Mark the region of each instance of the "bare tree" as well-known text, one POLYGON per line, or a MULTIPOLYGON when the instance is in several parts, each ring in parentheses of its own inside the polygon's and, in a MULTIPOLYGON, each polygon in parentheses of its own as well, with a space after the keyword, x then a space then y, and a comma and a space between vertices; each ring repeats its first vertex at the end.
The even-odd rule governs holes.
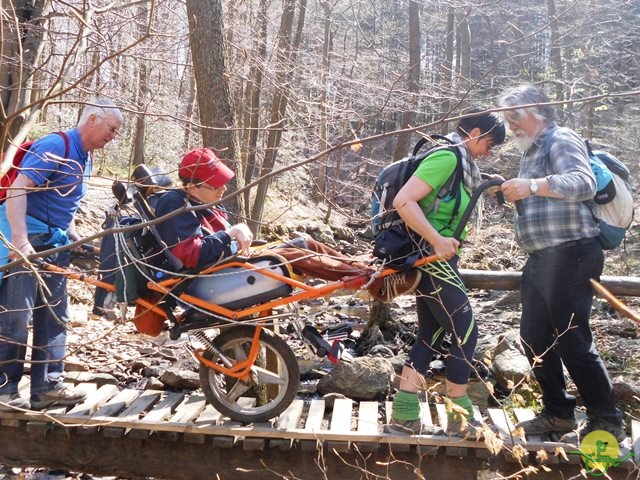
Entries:
MULTIPOLYGON (((190 31, 190 41, 202 131, 203 144, 213 148, 223 158, 229 162, 234 170, 238 171, 239 163, 237 159, 239 152, 237 136, 235 128, 235 117, 230 90, 230 85, 226 75, 227 64, 226 43, 224 34, 222 4, 220 0, 186 0, 190 31)), ((239 215, 243 211, 240 197, 236 195, 229 206, 231 211, 239 215)), ((231 186, 237 188, 239 175, 233 178, 231 186)))

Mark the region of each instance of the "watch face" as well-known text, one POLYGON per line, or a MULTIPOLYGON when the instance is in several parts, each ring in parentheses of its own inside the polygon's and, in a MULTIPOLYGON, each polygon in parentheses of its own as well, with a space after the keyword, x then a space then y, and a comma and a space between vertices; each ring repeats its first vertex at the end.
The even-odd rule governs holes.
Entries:
POLYGON ((530 190, 532 194, 536 194, 537 190, 538 190, 538 186, 534 179, 531 179, 530 184, 530 190))

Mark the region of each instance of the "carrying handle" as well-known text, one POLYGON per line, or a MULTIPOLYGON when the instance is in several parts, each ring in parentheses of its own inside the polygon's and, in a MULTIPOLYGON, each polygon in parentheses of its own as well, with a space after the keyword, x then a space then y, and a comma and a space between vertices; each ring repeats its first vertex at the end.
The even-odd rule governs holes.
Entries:
MULTIPOLYGON (((479 198, 485 190, 491 187, 500 186, 504 181, 501 179, 490 179, 490 180, 483 182, 479 187, 475 189, 469 204, 465 210, 455 231, 453 237, 459 240, 479 198)), ((515 203, 516 210, 519 216, 524 213, 524 208, 521 200, 517 200, 515 203)), ((502 198, 502 203, 505 201, 501 191, 499 193, 502 198)))

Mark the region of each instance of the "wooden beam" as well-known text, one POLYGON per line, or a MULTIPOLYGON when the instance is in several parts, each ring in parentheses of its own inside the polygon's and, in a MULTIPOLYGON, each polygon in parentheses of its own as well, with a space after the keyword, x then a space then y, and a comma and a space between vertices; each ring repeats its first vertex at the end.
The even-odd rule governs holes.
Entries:
MULTIPOLYGON (((519 290, 521 273, 512 271, 486 271, 465 269, 461 269, 460 273, 466 287, 472 289, 503 290, 519 290)), ((640 278, 636 277, 620 276, 602 276, 600 283, 612 293, 618 296, 640 296, 640 278)))
MULTIPOLYGON (((201 445, 179 441, 164 441, 153 436, 145 439, 134 439, 127 436, 115 439, 101 435, 77 436, 73 429, 66 436, 32 435, 23 428, 0 427, 0 464, 23 467, 29 466, 68 470, 93 474, 130 477, 155 477, 167 480, 190 480, 207 478, 261 480, 265 478, 302 478, 306 480, 369 477, 401 479, 408 478, 475 479, 479 470, 498 471, 505 476, 515 475, 522 468, 518 465, 509 465, 500 457, 478 458, 472 453, 463 461, 456 457, 447 457, 442 452, 426 461, 421 446, 407 452, 389 453, 388 449, 380 448, 367 454, 366 458, 354 449, 337 453, 326 448, 307 451, 295 447, 285 452, 267 445, 265 451, 243 450, 242 445, 226 448, 216 448, 210 438, 201 445)), ((552 466, 553 472, 541 472, 535 477, 539 480, 575 477, 580 475, 580 465, 561 464, 552 466)), ((626 469, 618 467, 621 472, 628 473, 626 469)))

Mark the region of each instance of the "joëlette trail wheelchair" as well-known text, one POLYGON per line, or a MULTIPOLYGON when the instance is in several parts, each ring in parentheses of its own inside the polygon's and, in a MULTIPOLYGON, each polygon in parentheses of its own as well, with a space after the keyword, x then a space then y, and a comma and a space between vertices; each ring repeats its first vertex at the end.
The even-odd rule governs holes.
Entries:
MULTIPOLYGON (((200 271, 185 270, 158 236, 154 226, 153 199, 166 184, 161 174, 155 174, 142 165, 135 170, 132 183, 115 182, 112 189, 118 203, 108 212, 107 220, 114 233, 102 239, 101 258, 111 258, 111 268, 101 268, 104 277, 100 280, 48 265, 50 269, 114 293, 118 302, 137 306, 133 321, 140 332, 156 336, 166 331, 173 340, 186 333, 189 340, 187 347, 199 365, 200 382, 207 401, 223 414, 234 420, 247 423, 266 421, 282 413, 292 402, 299 388, 300 374, 297 358, 286 338, 297 337, 314 353, 336 362, 348 356, 339 340, 331 343, 312 325, 307 325, 295 306, 299 301, 323 297, 341 289, 357 290, 371 282, 370 274, 364 273, 321 285, 311 286, 303 282, 289 262, 264 247, 258 255, 247 258, 237 256, 226 259, 200 271), (113 254, 109 257, 109 249, 104 246, 107 239, 113 242, 113 254)), ((477 189, 456 233, 458 238, 481 193, 487 188, 502 183, 492 179, 477 189)), ((381 267, 375 276, 380 277, 396 273, 395 269, 381 267)), ((418 259, 415 266, 434 261, 437 257, 430 255, 418 259)))

